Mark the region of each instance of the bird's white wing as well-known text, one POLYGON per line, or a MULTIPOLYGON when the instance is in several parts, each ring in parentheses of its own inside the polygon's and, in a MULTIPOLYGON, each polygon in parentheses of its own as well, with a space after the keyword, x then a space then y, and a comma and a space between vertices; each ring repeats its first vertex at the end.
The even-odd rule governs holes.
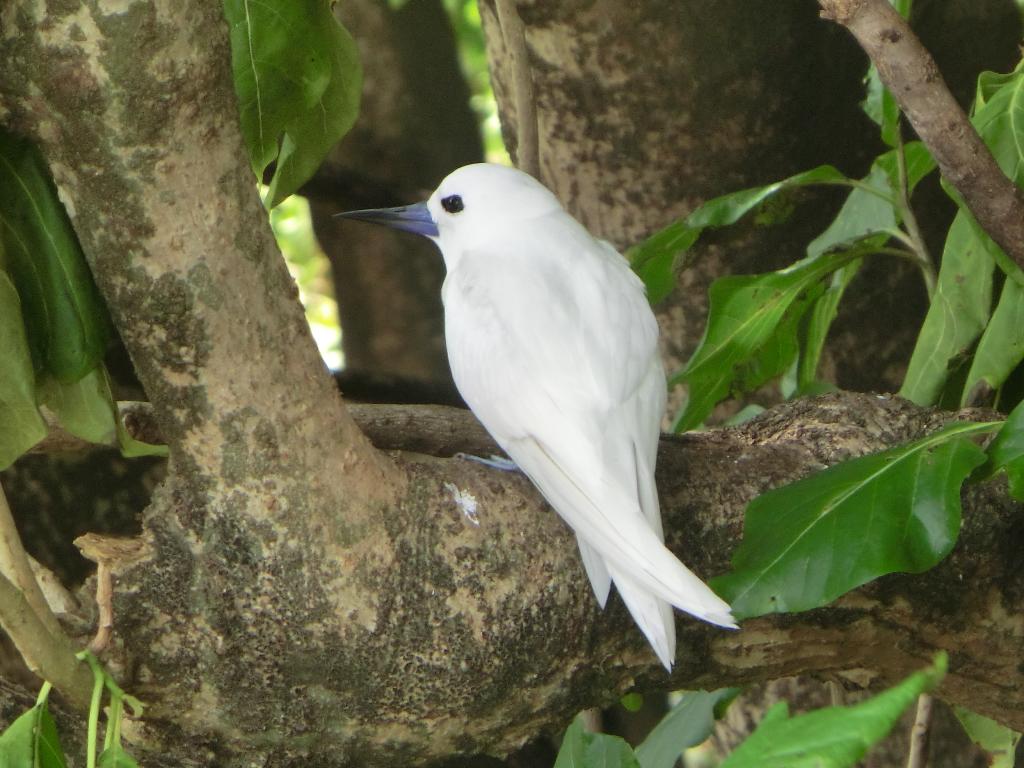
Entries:
POLYGON ((448 349, 456 384, 476 415, 592 551, 583 555, 599 598, 606 579, 592 554, 599 554, 613 579, 616 571, 682 609, 719 624, 733 625, 726 605, 663 547, 652 472, 660 417, 664 404, 664 385, 656 350, 657 329, 639 282, 619 255, 594 239, 568 216, 558 215, 522 231, 494 233, 485 250, 462 253, 456 269, 447 276, 444 292, 448 349))

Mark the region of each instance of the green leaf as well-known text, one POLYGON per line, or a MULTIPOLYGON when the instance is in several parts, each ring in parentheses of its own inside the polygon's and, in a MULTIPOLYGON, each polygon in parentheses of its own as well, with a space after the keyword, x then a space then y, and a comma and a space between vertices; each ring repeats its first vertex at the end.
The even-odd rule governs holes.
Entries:
POLYGON ((35 768, 65 768, 66 765, 56 726, 46 704, 37 705, 35 709, 39 710, 39 716, 37 728, 35 732, 36 739, 35 746, 35 768))
POLYGON ((69 384, 62 383, 51 377, 43 377, 38 384, 40 402, 52 411, 60 424, 67 432, 89 442, 107 445, 115 445, 118 415, 103 367, 99 366, 77 382, 69 384))
POLYGON ((7 468, 21 455, 47 435, 47 427, 36 406, 35 393, 35 379, 27 341, 25 335, 18 295, 7 274, 0 270, 0 358, 3 362, 3 373, 0 377, 0 423, 3 427, 0 431, 0 470, 7 468))
POLYGON ((960 405, 965 405, 972 399, 976 387, 981 385, 990 390, 996 390, 1004 383, 1009 375, 1024 359, 1024 287, 1013 280, 1006 280, 997 306, 979 341, 964 387, 960 405))
POLYGON ((589 733, 584 729, 580 718, 576 718, 567 730, 553 768, 641 768, 629 745, 621 738, 604 734, 589 733))
POLYGON ((817 384, 817 371, 829 330, 838 312, 838 306, 846 289, 859 270, 863 259, 855 259, 833 273, 829 286, 814 302, 804 318, 804 343, 800 355, 797 373, 797 392, 804 395, 817 384))
POLYGON ((303 0, 255 2, 251 0, 224 0, 224 10, 231 29, 232 66, 243 132, 253 170, 261 180, 269 163, 278 161, 268 194, 269 207, 276 205, 310 178, 334 144, 352 127, 358 113, 362 76, 356 45, 346 30, 336 21, 326 0, 303 0))
POLYGON ((103 751, 100 756, 98 762, 98 768, 138 768, 137 762, 118 744, 113 744, 103 751))
POLYGON ((986 325, 990 316, 995 258, 993 251, 995 244, 976 227, 972 225, 969 214, 961 209, 955 217, 947 236, 935 292, 917 341, 899 394, 924 407, 936 403, 958 360, 967 353, 986 325))
POLYGON ((9 726, 0 736, 0 766, 15 768, 65 768, 66 764, 54 721, 48 710, 46 703, 41 703, 24 713, 9 726))
POLYGON ((27 335, 35 366, 49 372, 62 381, 75 381, 93 369, 103 356, 108 338, 108 323, 105 306, 97 290, 73 229, 41 156, 32 144, 0 130, 0 233, 4 254, 4 265, 20 296, 27 335))
POLYGON ((689 399, 675 427, 681 431, 695 427, 703 421, 718 402, 727 397, 738 379, 748 388, 768 373, 780 373, 788 365, 786 340, 795 330, 799 316, 810 303, 808 293, 817 288, 822 278, 855 258, 851 253, 840 252, 805 259, 785 269, 761 275, 720 277, 711 287, 709 316, 703 339, 685 369, 671 380, 672 386, 684 382, 688 385, 689 399), (777 334, 781 327, 787 333, 777 334))
POLYGON ((636 272, 644 281, 650 303, 657 303, 670 293, 675 283, 675 268, 679 259, 697 240, 704 229, 730 225, 781 192, 809 185, 849 183, 849 179, 834 167, 823 165, 769 185, 735 192, 708 201, 687 215, 655 233, 639 244, 628 250, 627 256, 636 272))
MULTIPOLYGON (((1006 74, 987 72, 979 76, 976 102, 973 107, 972 122, 1004 173, 1020 187, 1024 187, 1024 59, 1013 72, 1006 74)), ((1024 286, 1024 273, 998 246, 992 245, 993 252, 1000 268, 1016 281, 1024 286)), ((954 195, 957 204, 963 208, 962 202, 954 195)))
POLYGON ((870 699, 850 707, 829 707, 790 718, 787 705, 783 702, 772 708, 755 731, 721 764, 720 768, 842 768, 855 765, 867 752, 870 747, 885 737, 897 722, 903 712, 919 695, 936 687, 944 675, 947 663, 945 654, 940 654, 932 668, 912 675, 898 685, 870 699))
POLYGON ((1024 401, 1011 412, 987 450, 988 459, 985 465, 976 475, 976 479, 986 479, 1001 470, 1006 470, 1010 494, 1018 500, 1024 501, 1024 401))
POLYGON ((716 708, 720 702, 733 699, 739 689, 727 688, 711 692, 698 691, 685 693, 677 704, 666 714, 637 748, 635 753, 641 768, 673 768, 683 751, 704 742, 709 736, 714 726, 716 708))
MULTIPOLYGON (((808 256, 818 255, 841 245, 861 241, 872 235, 880 235, 876 245, 881 247, 901 222, 902 218, 897 202, 899 193, 898 148, 876 157, 869 172, 850 193, 832 224, 807 247, 808 256)), ((911 142, 903 147, 907 175, 908 197, 922 179, 935 169, 936 165, 930 153, 922 142, 911 142)))
POLYGON ((988 765, 992 768, 1014 768, 1016 748, 1021 738, 1021 734, 986 717, 959 706, 955 706, 954 711, 970 739, 989 754, 988 765))
POLYGON ((954 423, 923 439, 879 453, 846 461, 806 478, 763 494, 750 503, 746 511, 744 537, 732 558, 733 571, 713 580, 712 587, 729 602, 737 619, 777 612, 798 612, 826 605, 841 595, 873 579, 892 572, 919 572, 929 569, 946 556, 956 541, 961 523, 960 487, 972 470, 983 462, 986 454, 966 437, 993 431, 995 424, 954 423))

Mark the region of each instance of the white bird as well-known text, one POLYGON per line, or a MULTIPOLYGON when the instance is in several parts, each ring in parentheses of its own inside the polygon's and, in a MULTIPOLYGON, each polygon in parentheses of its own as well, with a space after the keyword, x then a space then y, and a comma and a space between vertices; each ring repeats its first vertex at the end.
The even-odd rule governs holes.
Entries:
POLYGON ((598 602, 604 608, 612 581, 663 665, 670 670, 675 656, 675 627, 671 605, 717 626, 736 627, 728 605, 666 549, 654 475, 661 420, 666 406, 666 382, 657 349, 658 328, 640 280, 613 246, 590 235, 539 181, 513 168, 490 164, 472 164, 450 173, 426 202, 398 208, 355 211, 338 215, 383 224, 430 237, 440 248, 448 271, 442 289, 447 350, 456 387, 479 420, 576 534, 582 559, 598 602))

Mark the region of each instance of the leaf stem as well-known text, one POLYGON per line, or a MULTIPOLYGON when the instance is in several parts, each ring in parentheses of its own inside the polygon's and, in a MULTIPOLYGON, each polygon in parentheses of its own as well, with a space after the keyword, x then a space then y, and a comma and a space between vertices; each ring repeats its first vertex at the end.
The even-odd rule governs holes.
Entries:
POLYGON ((906 228, 915 257, 914 261, 920 269, 929 300, 930 302, 935 294, 937 283, 936 271, 924 238, 909 200, 909 186, 905 152, 905 147, 898 125, 896 134, 897 142, 896 155, 897 161, 898 183, 898 198, 896 203, 906 228))

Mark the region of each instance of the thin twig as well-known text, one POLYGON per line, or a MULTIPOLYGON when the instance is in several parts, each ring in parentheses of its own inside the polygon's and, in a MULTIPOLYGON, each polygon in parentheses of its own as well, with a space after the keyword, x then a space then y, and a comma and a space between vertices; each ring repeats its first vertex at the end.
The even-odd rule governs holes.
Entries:
POLYGON ((518 11, 516 0, 496 0, 496 10, 505 46, 511 63, 513 92, 516 117, 516 159, 519 169, 536 177, 540 176, 539 128, 529 56, 526 43, 525 28, 518 11))
POLYGON ((0 487, 0 571, 6 579, 18 588, 49 634, 57 638, 63 635, 63 631, 57 619, 46 600, 33 572, 27 555, 23 547, 2 487, 0 487))
POLYGON ((918 699, 915 721, 911 733, 907 768, 926 768, 928 761, 930 731, 933 697, 929 694, 921 694, 918 699))
POLYGON ((106 563, 101 561, 97 567, 96 580, 96 600, 99 616, 97 630, 95 635, 88 645, 88 650, 94 654, 99 655, 108 645, 112 636, 113 624, 112 591, 112 579, 110 571, 106 563))
POLYGON ((936 64, 902 17, 887 0, 819 0, 823 16, 845 26, 854 36, 876 66, 881 79, 937 162, 943 176, 959 193, 980 225, 1017 265, 1024 268, 1024 194, 1002 171, 944 82, 936 64))
POLYGON ((62 632, 58 635, 51 634, 26 599, 24 593, 7 578, 0 574, 0 625, 10 638, 30 670, 52 684, 76 706, 83 710, 88 707, 92 686, 92 676, 87 667, 78 661, 68 639, 62 632))
POLYGON ((897 133, 897 156, 899 205, 904 223, 913 244, 913 249, 917 257, 916 261, 922 274, 929 300, 933 298, 937 284, 937 278, 934 263, 928 250, 927 245, 910 203, 909 185, 904 144, 898 128, 897 133))

